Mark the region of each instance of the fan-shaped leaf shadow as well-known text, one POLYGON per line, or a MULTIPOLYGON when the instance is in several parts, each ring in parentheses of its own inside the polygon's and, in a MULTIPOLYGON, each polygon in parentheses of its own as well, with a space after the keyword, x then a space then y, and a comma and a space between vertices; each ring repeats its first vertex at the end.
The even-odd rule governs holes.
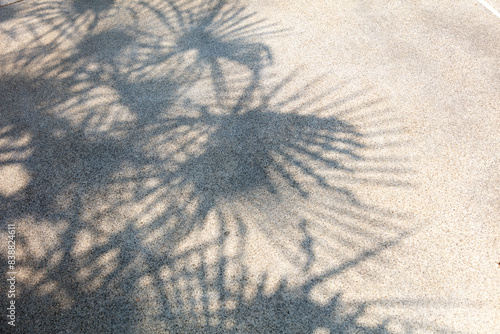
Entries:
MULTIPOLYGON (((17 244, 20 249, 17 304, 24 315, 18 326, 26 332, 182 332, 311 332, 391 332, 386 322, 368 327, 360 321, 370 303, 346 303, 339 292, 325 291, 323 304, 314 298, 315 291, 347 271, 372 260, 411 233, 411 220, 403 214, 373 204, 359 191, 373 192, 410 187, 411 170, 404 165, 404 134, 383 101, 368 91, 326 78, 301 83, 303 72, 297 71, 285 77, 266 73, 274 59, 270 48, 260 40, 277 32, 239 4, 222 1, 173 1, 141 2, 126 9, 138 16, 148 14, 163 31, 159 32, 142 28, 95 30, 96 24, 115 8, 112 1, 89 4, 74 0, 67 11, 43 1, 27 14, 34 23, 56 15, 81 18, 81 33, 70 52, 55 58, 60 42, 69 38, 67 22, 48 24, 58 37, 28 48, 18 55, 6 54, 8 65, 0 77, 0 171, 20 182, 0 186, 1 223, 17 224, 17 244)), ((408 322, 401 325, 409 333, 422 325, 408 322)))

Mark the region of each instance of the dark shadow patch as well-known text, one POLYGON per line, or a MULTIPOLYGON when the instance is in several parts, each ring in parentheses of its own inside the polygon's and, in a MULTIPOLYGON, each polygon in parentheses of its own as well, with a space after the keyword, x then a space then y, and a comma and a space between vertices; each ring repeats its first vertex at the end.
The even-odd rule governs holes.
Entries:
POLYGON ((105 32, 89 36, 78 45, 79 53, 75 58, 95 55, 97 59, 107 62, 112 62, 114 58, 120 54, 126 47, 134 42, 134 38, 125 32, 118 30, 110 30, 105 32))
POLYGON ((92 12, 97 13, 103 12, 108 10, 115 5, 115 0, 71 0, 71 4, 75 12, 79 14, 83 14, 88 11, 92 12))
MULTIPOLYGON (((4 7, 0 7, 0 22, 4 22, 12 19, 15 18, 17 10, 11 5, 8 5, 4 7)), ((0 6, 4 4, 2 3, 0 3, 0 6)))

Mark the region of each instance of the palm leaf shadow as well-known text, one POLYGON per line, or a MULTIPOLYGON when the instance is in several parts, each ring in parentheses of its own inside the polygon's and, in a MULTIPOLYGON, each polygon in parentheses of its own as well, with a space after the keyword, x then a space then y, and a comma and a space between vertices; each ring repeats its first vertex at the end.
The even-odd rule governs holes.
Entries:
MULTIPOLYGON (((271 86, 261 73, 273 60, 268 46, 251 40, 276 32, 272 26, 264 26, 242 6, 221 1, 166 1, 155 4, 141 3, 142 8, 154 13, 168 33, 169 46, 163 47, 152 33, 113 31, 91 33, 78 42, 77 53, 46 69, 45 77, 20 79, 14 86, 28 97, 31 115, 14 101, 2 110, 2 139, 10 140, 22 133, 30 138, 4 152, 1 165, 21 164, 32 178, 15 196, 1 196, 1 204, 8 214, 3 217, 3 222, 26 220, 18 242, 27 254, 21 263, 26 274, 19 286, 24 291, 19 303, 26 313, 43 320, 23 323, 30 332, 62 330, 84 331, 92 325, 101 331, 142 332, 148 325, 158 331, 187 332, 249 332, 300 328, 383 332, 386 327, 367 328, 356 323, 365 306, 356 304, 358 310, 342 318, 343 306, 339 296, 321 307, 307 296, 315 287, 381 252, 405 237, 406 230, 394 222, 402 217, 363 202, 351 187, 352 183, 407 186, 398 176, 412 172, 396 166, 387 156, 375 177, 363 173, 374 164, 364 153, 384 148, 367 145, 363 127, 348 120, 357 113, 379 120, 378 101, 364 98, 364 92, 339 93, 339 89, 315 90, 314 84, 297 84, 295 72, 271 86), (307 278, 300 288, 288 288, 285 280, 272 294, 263 291, 272 279, 265 276, 256 282, 244 258, 254 246, 250 237, 256 230, 263 234, 262 241, 298 268, 307 278), (115 90, 117 96, 110 106, 125 106, 135 117, 94 136, 88 135, 108 120, 93 109, 86 110, 86 103, 96 101, 91 92, 104 84, 115 90), (215 95, 206 99, 190 96, 190 90, 207 72, 215 95), (133 67, 119 61, 134 48, 147 54, 146 60, 132 58, 133 67), (232 84, 240 79, 227 74, 226 66, 236 66, 245 76, 238 86, 232 84), (329 252, 337 263, 323 263, 315 256, 319 252, 329 252), (75 107, 85 110, 83 121, 73 122, 75 107), (48 79, 56 71, 56 75, 71 72, 67 79, 48 79), (247 290, 256 290, 252 298, 243 297, 247 290), (299 240, 289 232, 300 231, 299 240), (70 101, 70 94, 82 95, 70 101), (121 135, 114 136, 117 126, 121 135), (49 113, 62 108, 62 113, 49 113), (113 39, 117 44, 105 45, 113 39)), ((2 78, 2 85, 9 88, 15 80, 2 78)))
MULTIPOLYGON (((258 84, 262 70, 272 64, 273 59, 271 50, 267 45, 253 40, 275 35, 283 31, 277 30, 275 26, 257 18, 255 13, 247 14, 245 7, 236 2, 229 2, 222 0, 215 0, 211 1, 165 1, 159 6, 154 6, 142 1, 141 5, 158 18, 172 40, 172 44, 166 51, 163 56, 156 56, 161 62, 171 58, 181 58, 185 64, 184 73, 193 73, 201 77, 207 70, 212 80, 212 86, 215 92, 215 99, 218 103, 223 104, 230 89, 224 67, 227 62, 242 66, 251 73, 253 86, 258 84), (195 55, 191 56, 192 51, 195 55)), ((146 62, 144 66, 149 66, 150 62, 146 62)))

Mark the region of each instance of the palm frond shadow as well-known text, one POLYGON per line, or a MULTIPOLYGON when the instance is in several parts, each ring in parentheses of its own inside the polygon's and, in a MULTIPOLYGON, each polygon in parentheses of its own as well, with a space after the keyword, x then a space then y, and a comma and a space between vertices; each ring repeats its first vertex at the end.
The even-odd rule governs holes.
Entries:
POLYGON ((31 45, 41 45, 49 42, 55 45, 59 46, 71 41, 79 40, 81 37, 94 30, 99 22, 114 17, 117 13, 113 9, 113 0, 82 1, 77 0, 71 1, 41 1, 24 6, 19 10, 16 16, 16 24, 5 31, 4 32, 9 34, 14 40, 21 39, 29 41, 31 45))
MULTIPOLYGON (((372 260, 410 233, 410 218, 370 203, 359 191, 411 187, 407 179, 413 172, 405 167, 404 134, 381 100, 343 83, 332 89, 330 77, 302 83, 300 70, 284 78, 266 73, 274 58, 270 48, 259 40, 280 32, 275 26, 266 24, 237 2, 215 1, 145 1, 125 9, 137 17, 145 15, 165 30, 158 32, 140 29, 95 31, 97 22, 112 14, 114 1, 89 3, 75 0, 69 4, 42 2, 31 11, 31 20, 47 20, 60 15, 81 20, 72 54, 54 59, 49 56, 71 33, 67 21, 51 26, 55 36, 46 45, 30 47, 18 55, 8 54, 5 59, 15 62, 9 73, 35 66, 24 74, 0 76, 0 169, 25 175, 25 183, 0 193, 1 223, 19 222, 18 243, 23 255, 19 258, 19 308, 24 313, 21 325, 26 332, 85 332, 90 328, 99 332, 314 332, 320 329, 336 332, 390 333, 387 323, 367 327, 360 320, 370 303, 345 303, 339 293, 331 293, 323 305, 312 297, 314 290, 349 270, 372 260)), ((422 325, 408 322, 402 328, 416 332, 422 325)))
MULTIPOLYGON (((271 50, 268 46, 255 40, 265 37, 275 36, 282 31, 272 24, 268 24, 254 13, 247 14, 245 7, 236 2, 229 2, 222 0, 215 0, 211 1, 164 1, 158 5, 141 2, 142 6, 158 18, 162 26, 168 33, 172 43, 165 54, 155 57, 163 61, 172 58, 176 58, 185 64, 184 72, 202 76, 208 71, 216 97, 217 102, 223 104, 230 89, 223 63, 232 63, 238 66, 242 66, 244 70, 250 71, 253 85, 258 85, 261 73, 264 68, 272 64, 273 59, 271 50)), ((147 66, 151 63, 147 62, 143 65, 147 66)))
MULTIPOLYGON (((376 157, 365 157, 363 152, 372 150, 364 139, 362 131, 347 121, 333 116, 332 106, 345 103, 332 97, 336 91, 328 91, 308 99, 299 93, 303 89, 291 90, 294 74, 265 91, 258 89, 250 94, 241 96, 232 109, 224 111, 217 105, 213 106, 190 104, 183 109, 180 116, 170 115, 149 129, 150 136, 144 149, 163 159, 170 171, 167 175, 156 174, 145 176, 158 180, 152 191, 168 188, 174 193, 182 194, 174 208, 178 223, 177 237, 180 241, 194 228, 203 228, 209 215, 221 205, 241 206, 243 212, 254 210, 271 222, 278 211, 281 217, 279 225, 257 224, 272 239, 277 239, 281 232, 272 231, 281 225, 283 231, 290 231, 287 219, 293 221, 293 230, 298 227, 297 216, 314 222, 301 223, 303 234, 307 225, 315 225, 314 221, 336 221, 339 228, 344 229, 343 234, 350 233, 369 238, 377 234, 370 229, 385 228, 385 234, 399 235, 404 230, 385 222, 401 217, 364 204, 350 188, 352 183, 402 187, 411 186, 404 178, 411 170, 387 161, 381 164, 376 157), (281 90, 288 91, 282 99, 277 97, 281 90), (332 103, 324 103, 329 99, 333 99, 332 103)), ((365 108, 371 108, 376 101, 362 101, 365 108)), ((330 226, 314 226, 319 234, 319 229, 328 230, 330 226)), ((400 134, 396 133, 391 136, 397 141, 400 134)), ((347 245, 349 241, 344 239, 343 244, 347 245)))
MULTIPOLYGON (((213 101, 221 106, 234 100, 238 91, 235 86, 250 90, 259 84, 262 70, 272 63, 272 52, 266 45, 256 40, 265 35, 276 35, 279 31, 274 27, 257 18, 255 13, 247 14, 244 6, 223 1, 196 1, 141 3, 132 9, 135 15, 149 15, 149 20, 155 24, 153 32, 143 28, 107 30, 96 32, 89 29, 77 39, 75 52, 51 69, 55 73, 73 72, 73 76, 67 84, 73 87, 87 87, 74 92, 83 100, 90 95, 93 88, 106 85, 118 93, 113 106, 128 108, 141 124, 153 124, 178 103, 182 103, 194 86, 204 86, 213 97, 213 101), (234 72, 239 73, 239 78, 229 79, 234 72)), ((86 124, 82 123, 81 127, 95 128, 95 124, 106 122, 107 115, 92 114, 87 111, 86 124)), ((23 53, 22 60, 26 63, 29 57, 23 53)))
MULTIPOLYGON (((394 333, 393 327, 408 333, 416 333, 424 329, 446 333, 460 333, 451 329, 429 324, 424 321, 418 322, 389 316, 375 325, 365 325, 362 320, 371 306, 380 305, 379 301, 357 303, 344 301, 342 293, 331 294, 327 302, 317 303, 311 296, 311 291, 332 276, 314 277, 300 287, 294 287, 285 279, 275 282, 265 274, 256 278, 243 268, 235 274, 230 268, 230 264, 234 259, 222 258, 218 262, 208 265, 202 262, 197 266, 193 266, 192 259, 196 257, 189 251, 180 256, 177 260, 189 265, 177 265, 178 269, 174 271, 175 265, 163 270, 161 276, 146 275, 143 282, 145 286, 152 286, 163 291, 167 299, 174 302, 169 304, 169 312, 158 312, 156 316, 136 324, 137 330, 145 328, 146 324, 151 323, 164 317, 168 319, 164 330, 179 333, 313 333, 320 331, 331 333, 394 333), (270 292, 269 285, 274 286, 270 292)), ((408 303, 433 307, 457 307, 453 302, 438 300, 384 300, 383 304, 397 304, 408 303)), ((141 295, 144 304, 158 302, 158 294, 141 295)), ((357 261, 362 262, 365 258, 359 257, 357 261)))
MULTIPOLYGON (((57 93, 51 101, 42 90, 62 89, 60 83, 41 80, 37 82, 7 80, 5 86, 13 86, 14 81, 29 98, 20 105, 11 97, 2 97, 4 101, 12 100, 3 111, 2 137, 16 143, 14 136, 30 135, 28 143, 3 152, 7 157, 29 151, 28 158, 8 159, 2 165, 18 163, 29 169, 32 180, 19 195, 1 198, 7 209, 6 222, 31 215, 40 221, 31 228, 58 230, 56 240, 41 258, 33 247, 38 236, 28 235, 19 241, 28 251, 27 270, 35 279, 21 288, 25 291, 19 304, 28 311, 47 315, 47 319, 57 317, 59 322, 37 324, 45 328, 71 329, 76 332, 97 321, 103 331, 112 327, 122 331, 138 331, 145 323, 176 332, 251 332, 268 329, 276 333, 285 325, 290 333, 305 326, 312 331, 317 328, 382 331, 383 327, 365 328, 355 322, 364 308, 339 318, 343 306, 338 297, 322 308, 308 298, 308 294, 315 286, 370 257, 404 237, 404 230, 390 222, 398 217, 364 204, 333 175, 356 177, 356 163, 363 165, 365 159, 359 151, 369 149, 363 141, 363 132, 348 122, 332 115, 332 105, 343 105, 342 97, 333 98, 334 91, 325 92, 320 99, 307 99, 291 88, 294 74, 267 90, 259 88, 241 97, 225 112, 218 106, 186 104, 178 117, 172 114, 130 131, 120 140, 99 138, 92 140, 63 120, 23 113, 24 108, 40 105, 42 95, 47 108, 60 103, 57 93), (322 270, 321 274, 312 273, 301 289, 288 290, 283 286, 270 295, 262 291, 268 279, 264 278, 255 287, 239 285, 228 278, 235 269, 243 283, 247 264, 241 259, 251 246, 247 235, 257 230, 263 231, 268 244, 307 272, 311 269, 322 270), (341 264, 328 269, 313 253, 326 251, 316 243, 336 248, 335 257, 341 264), (154 305, 156 317, 144 320, 139 308, 154 305), (308 238, 297 240, 287 233, 299 229, 308 238), (233 243, 236 256, 228 257, 223 249, 233 243), (243 295, 252 289, 258 289, 252 298, 243 299, 243 295), (303 311, 312 316, 297 322, 303 311), (291 91, 283 99, 277 95, 283 90, 291 91), (114 316, 105 315, 107 307, 114 309, 114 316), (65 159, 52 161, 63 150, 65 159), (283 216, 277 222, 268 218, 273 216, 283 216), (208 230, 208 238, 197 238, 208 230), (364 243, 356 243, 356 238, 364 238, 364 243), (369 240, 374 247, 363 247, 369 240), (133 303, 138 293, 140 303, 133 303), (318 192, 323 200, 312 195, 318 192)), ((361 101, 368 109, 374 105, 361 101)))

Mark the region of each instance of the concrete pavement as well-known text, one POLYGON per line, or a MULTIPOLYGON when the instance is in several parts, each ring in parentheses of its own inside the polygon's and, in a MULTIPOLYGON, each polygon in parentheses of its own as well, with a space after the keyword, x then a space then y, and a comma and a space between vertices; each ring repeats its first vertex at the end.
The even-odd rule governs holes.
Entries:
MULTIPOLYGON (((2 329, 24 333, 497 333, 500 319, 500 207, 500 19, 477 1, 314 1, 251 0, 241 1, 163 0, 141 1, 28 0, 0 9, 0 181, 1 261, 7 278, 9 226, 15 228, 15 297, 2 296, 2 314, 7 316, 7 304, 16 301, 15 328, 2 317, 2 329)), ((2 292, 12 285, 2 279, 2 292)))

